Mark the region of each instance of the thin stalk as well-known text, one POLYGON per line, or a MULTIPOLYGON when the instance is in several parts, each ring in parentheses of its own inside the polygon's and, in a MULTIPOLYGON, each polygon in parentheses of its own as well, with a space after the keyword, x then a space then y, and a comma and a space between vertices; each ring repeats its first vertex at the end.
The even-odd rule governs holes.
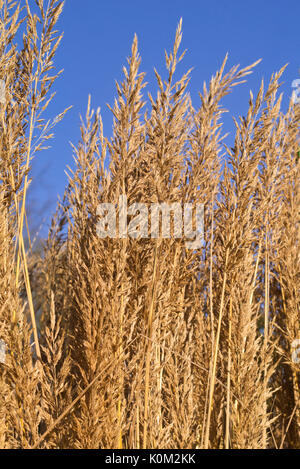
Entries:
POLYGON ((157 251, 158 249, 156 240, 154 251, 154 261, 152 281, 151 292, 151 299, 149 311, 148 322, 148 337, 149 339, 146 344, 146 359, 145 382, 145 390, 144 413, 144 417, 143 440, 143 449, 147 449, 147 441, 148 419, 149 396, 150 374, 151 351, 152 345, 151 339, 152 337, 153 313, 154 312, 155 298, 156 273, 157 265, 157 251))
POLYGON ((232 319, 232 298, 230 298, 229 313, 229 328, 228 351, 228 364, 227 379, 226 402, 226 422, 225 445, 225 449, 229 449, 230 445, 230 397, 231 391, 230 387, 231 373, 231 343, 232 323, 231 325, 232 319))
POLYGON ((212 371, 209 389, 208 412, 205 432, 204 447, 207 450, 209 446, 210 424, 212 410, 215 385, 216 369, 219 346, 219 342, 223 315, 224 303, 225 291, 227 280, 227 265, 228 261, 229 251, 227 250, 226 252, 225 269, 222 287, 222 291, 221 298, 218 321, 218 325, 214 350, 212 371))

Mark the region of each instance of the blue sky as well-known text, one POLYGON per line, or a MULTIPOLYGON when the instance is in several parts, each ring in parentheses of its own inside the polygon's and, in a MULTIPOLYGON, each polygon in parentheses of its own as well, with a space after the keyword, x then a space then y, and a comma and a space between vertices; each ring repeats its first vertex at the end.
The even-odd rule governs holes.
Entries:
MULTIPOLYGON (((247 1, 233 0, 154 0, 148 1, 138 0, 66 0, 66 5, 57 26, 65 33, 56 57, 57 69, 65 69, 55 85, 57 94, 49 109, 48 115, 53 117, 67 107, 73 105, 63 121, 56 126, 54 139, 49 150, 39 153, 33 163, 33 180, 29 202, 29 211, 32 215, 32 223, 34 227, 46 220, 42 233, 46 233, 51 213, 54 209, 58 194, 62 196, 67 179, 64 171, 67 165, 73 165, 72 152, 70 141, 76 145, 79 138, 79 114, 85 114, 88 97, 91 93, 93 107, 100 107, 104 124, 104 131, 107 136, 111 136, 112 116, 105 103, 113 103, 115 95, 115 80, 122 80, 122 67, 130 53, 134 32, 138 37, 140 54, 142 58, 141 71, 145 72, 149 91, 155 91, 154 67, 164 74, 164 50, 169 51, 172 46, 177 25, 182 16, 183 22, 183 32, 182 49, 188 50, 179 70, 180 74, 193 67, 192 78, 189 89, 195 108, 200 103, 198 92, 202 90, 204 80, 209 83, 211 75, 215 73, 228 51, 227 70, 237 63, 243 67, 259 59, 263 59, 245 84, 235 88, 232 95, 226 97, 223 103, 230 111, 225 120, 225 130, 233 132, 232 117, 246 114, 250 88, 255 94, 263 78, 267 83, 271 75, 288 62, 288 67, 283 76, 284 108, 292 93, 291 82, 299 77, 300 57, 299 24, 300 20, 300 0, 256 0, 247 1)), ((227 139, 227 143, 231 143, 232 136, 227 139)))

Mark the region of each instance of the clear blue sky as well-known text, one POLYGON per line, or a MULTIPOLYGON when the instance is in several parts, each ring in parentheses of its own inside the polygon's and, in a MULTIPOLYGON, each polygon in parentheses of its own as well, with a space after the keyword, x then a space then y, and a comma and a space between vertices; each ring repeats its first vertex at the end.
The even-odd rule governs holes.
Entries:
MULTIPOLYGON (((233 116, 242 115, 246 113, 250 88, 255 94, 262 78, 267 82, 273 72, 279 70, 284 64, 289 63, 283 77, 284 107, 292 93, 291 84, 294 78, 299 78, 300 60, 300 0, 242 0, 149 0, 67 0, 58 27, 64 31, 64 37, 56 57, 56 64, 59 69, 63 68, 64 72, 56 83, 57 96, 49 109, 50 115, 54 116, 68 106, 73 105, 63 121, 55 128, 55 138, 51 143, 52 148, 39 154, 33 164, 34 179, 31 192, 29 212, 34 213, 33 225, 37 226, 44 216, 48 219, 42 233, 46 232, 50 212, 54 209, 58 193, 62 195, 67 180, 64 171, 67 165, 73 165, 70 141, 76 145, 79 137, 79 114, 85 115, 88 94, 92 94, 92 105, 96 108, 100 106, 104 123, 104 130, 107 136, 111 135, 112 115, 106 107, 106 103, 113 103, 115 92, 114 81, 122 79, 122 67, 130 53, 134 32, 138 35, 140 53, 142 58, 141 71, 145 71, 150 90, 154 91, 155 79, 153 67, 164 73, 164 50, 170 51, 179 19, 183 17, 183 34, 182 49, 188 50, 180 69, 181 73, 194 66, 190 88, 194 106, 199 103, 198 92, 220 65, 226 53, 230 53, 226 69, 238 63, 245 66, 260 58, 264 59, 248 79, 248 83, 236 87, 232 95, 227 97, 223 102, 233 116)), ((225 131, 233 131, 230 117, 225 117, 225 131)))

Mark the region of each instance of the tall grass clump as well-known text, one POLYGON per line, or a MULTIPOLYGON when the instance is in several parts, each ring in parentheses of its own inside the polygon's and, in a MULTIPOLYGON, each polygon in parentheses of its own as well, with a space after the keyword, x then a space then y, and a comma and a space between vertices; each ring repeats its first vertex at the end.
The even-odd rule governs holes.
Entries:
POLYGON ((227 55, 216 73, 199 94, 199 103, 193 105, 189 92, 190 69, 178 77, 178 64, 182 62, 186 51, 181 51, 182 25, 180 20, 172 50, 165 53, 166 74, 156 73, 157 95, 146 94, 145 74, 140 71, 141 60, 136 35, 112 106, 113 130, 110 139, 104 135, 100 109, 93 111, 90 96, 85 117, 81 122, 80 141, 72 147, 75 164, 67 169, 68 181, 63 198, 59 202, 41 254, 28 251, 25 241, 27 227, 26 204, 32 158, 52 135, 52 128, 63 116, 65 111, 51 122, 42 121, 42 115, 53 96, 50 92, 58 73, 48 76, 61 36, 54 28, 63 7, 63 1, 51 0, 46 9, 42 0, 31 8, 26 0, 23 9, 11 2, 1 2, 0 77, 5 80, 6 100, 0 106, 0 172, 1 184, 0 207, 0 339, 6 355, 0 364, 0 443, 2 448, 137 448, 215 448, 232 449, 300 448, 299 371, 294 341, 299 338, 299 263, 299 106, 291 101, 286 112, 282 111, 282 95, 278 93, 284 67, 261 86, 256 96, 250 91, 247 115, 234 120, 235 134, 232 148, 224 143, 222 99, 251 73, 258 62, 246 67, 234 66, 226 72, 227 55), (112 203, 118 208, 120 197, 126 195, 128 205, 143 210, 138 204, 204 204, 204 239, 200 248, 188 249, 184 238, 177 238, 173 229, 171 238, 127 236, 125 230, 117 239, 98 237, 99 203, 112 203), (16 35, 23 31, 23 49, 16 47, 16 35))

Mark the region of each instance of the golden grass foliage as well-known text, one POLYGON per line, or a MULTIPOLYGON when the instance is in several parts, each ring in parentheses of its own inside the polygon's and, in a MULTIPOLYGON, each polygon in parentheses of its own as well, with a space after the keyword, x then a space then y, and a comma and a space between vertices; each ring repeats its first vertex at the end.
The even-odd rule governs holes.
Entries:
POLYGON ((41 256, 26 251, 24 239, 27 228, 26 203, 32 158, 52 135, 52 128, 63 116, 64 112, 52 122, 44 122, 42 115, 53 96, 52 87, 59 73, 52 71, 55 53, 62 36, 54 29, 64 4, 58 0, 24 2, 21 9, 16 2, 0 0, 0 79, 5 80, 5 101, 0 106, 0 337, 6 358, 0 364, 0 447, 6 448, 300 448, 299 365, 292 359, 293 343, 299 336, 300 303, 299 210, 300 202, 298 149, 299 107, 291 102, 285 114, 281 109, 280 80, 284 68, 272 76, 266 87, 263 82, 256 97, 250 92, 248 115, 235 121, 235 139, 232 149, 223 144, 222 99, 251 72, 256 63, 242 69, 238 65, 225 72, 226 58, 208 86, 204 85, 198 108, 193 107, 188 90, 190 70, 177 80, 176 69, 184 54, 180 52, 181 21, 177 29, 173 50, 165 56, 167 73, 165 79, 156 72, 157 94, 144 101, 144 74, 139 72, 140 62, 137 37, 133 42, 123 82, 117 85, 117 96, 111 109, 114 118, 113 135, 109 139, 104 136, 100 111, 94 112, 89 99, 86 117, 81 126, 81 138, 74 150, 74 168, 68 170, 69 179, 63 199, 59 204, 41 256), (97 208, 100 202, 117 203, 121 194, 126 194, 129 203, 188 202, 204 204, 204 245, 196 250, 187 250, 183 238, 133 239, 101 239, 96 235, 97 208), (23 33, 23 47, 17 47, 16 34, 23 33))

